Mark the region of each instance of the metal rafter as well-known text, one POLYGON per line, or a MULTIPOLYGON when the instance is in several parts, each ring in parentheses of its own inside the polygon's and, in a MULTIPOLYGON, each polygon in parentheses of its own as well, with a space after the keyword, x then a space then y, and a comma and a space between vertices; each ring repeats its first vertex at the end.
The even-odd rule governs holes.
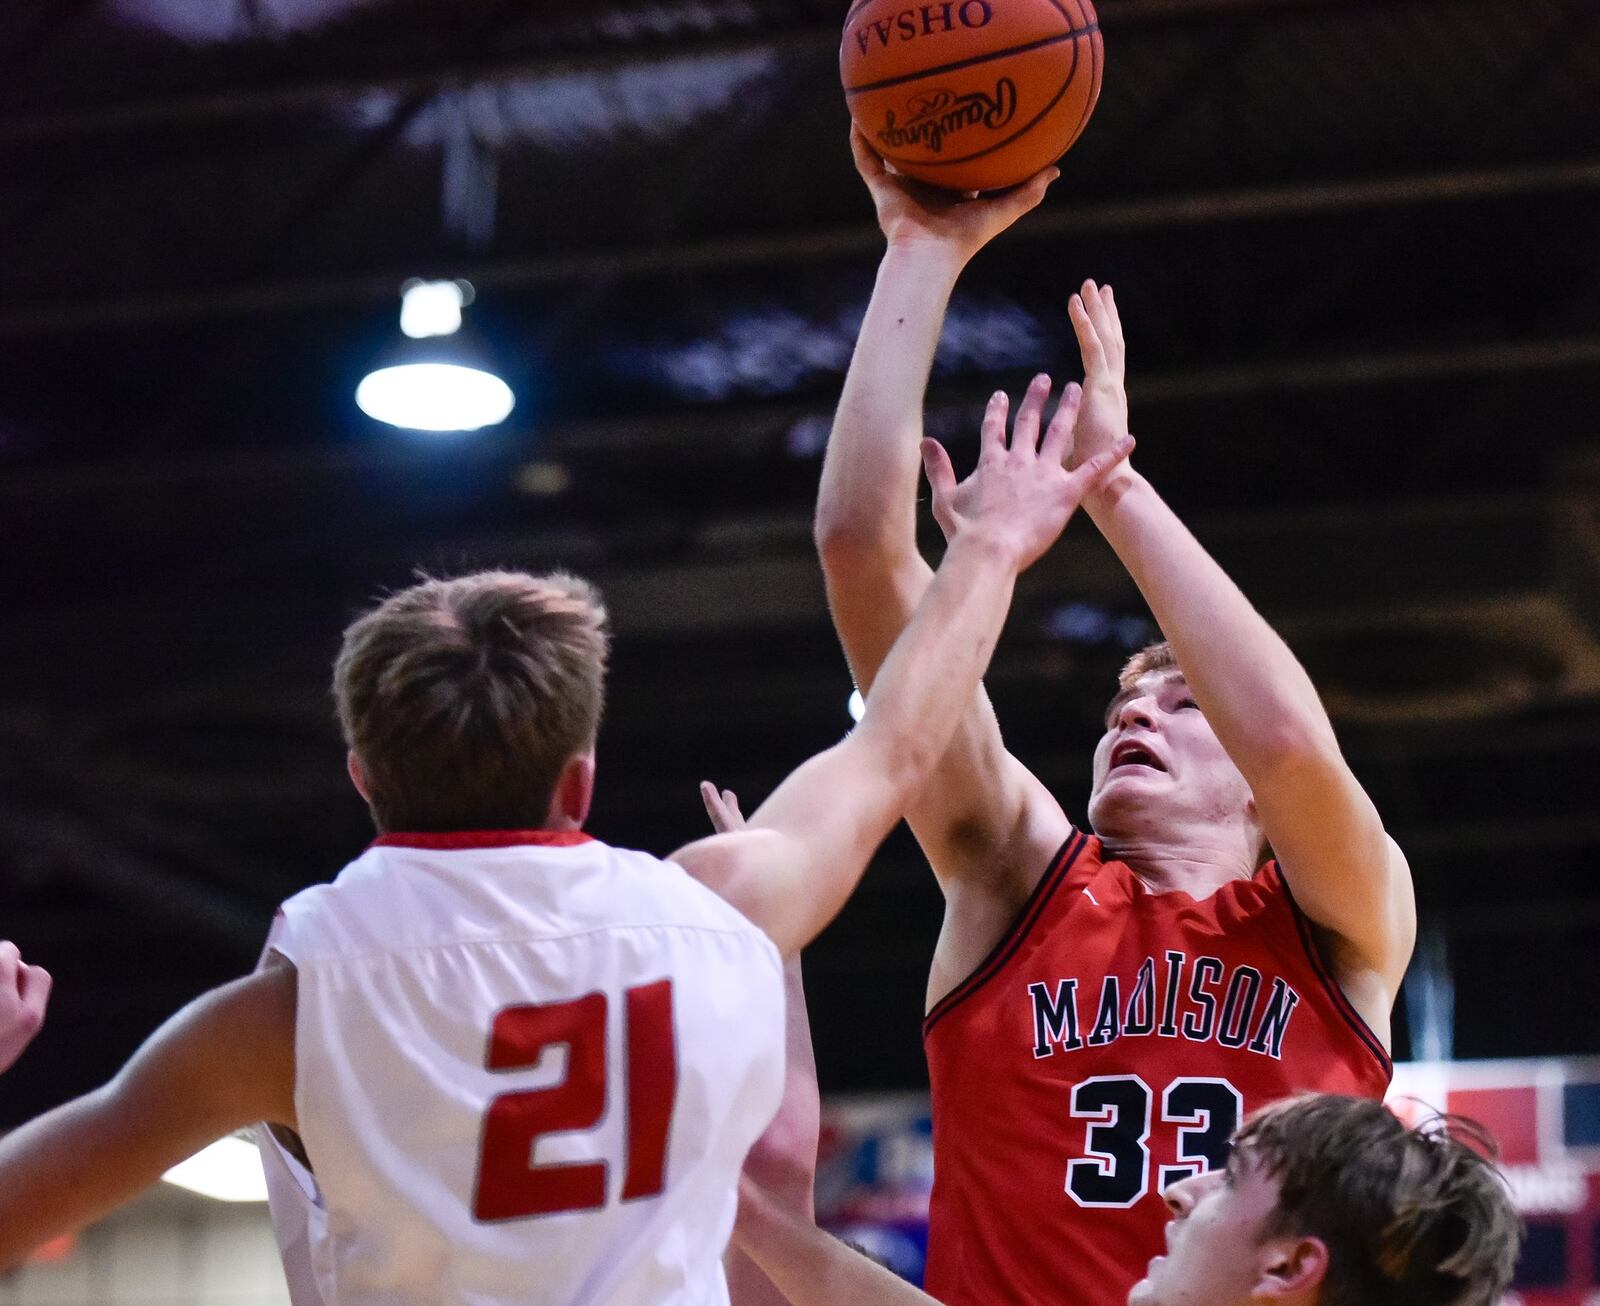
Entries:
MULTIPOLYGON (((1341 212, 1475 201, 1521 195, 1600 189, 1600 158, 1517 166, 1436 171, 1366 179, 1338 179, 1094 204, 1059 205, 1042 209, 1005 238, 1009 241, 1041 241, 1094 232, 1131 231, 1299 217, 1341 212)), ((78 331, 143 327, 392 299, 405 279, 427 269, 411 268, 360 272, 341 276, 283 277, 235 286, 18 306, 0 310, 0 339, 16 339, 78 331)), ((482 289, 542 287, 590 283, 597 278, 633 278, 873 255, 882 242, 875 225, 860 223, 780 235, 727 238, 650 247, 606 249, 461 262, 441 271, 469 278, 482 289)))
MULTIPOLYGON (((742 54, 757 51, 810 54, 827 51, 839 42, 838 26, 807 21, 762 33, 708 38, 699 34, 634 46, 554 55, 486 55, 366 76, 332 73, 247 88, 232 87, 77 108, 21 112, 0 123, 0 146, 50 144, 119 132, 144 131, 322 108, 374 91, 427 96, 458 86, 592 70, 598 71, 680 55, 742 54)), ((1107 30, 1159 24, 1187 24, 1214 17, 1271 17, 1317 9, 1393 8, 1391 0, 1187 0, 1101 0, 1100 15, 1107 30)), ((1470 0, 1411 0, 1433 9, 1462 4, 1470 0)))

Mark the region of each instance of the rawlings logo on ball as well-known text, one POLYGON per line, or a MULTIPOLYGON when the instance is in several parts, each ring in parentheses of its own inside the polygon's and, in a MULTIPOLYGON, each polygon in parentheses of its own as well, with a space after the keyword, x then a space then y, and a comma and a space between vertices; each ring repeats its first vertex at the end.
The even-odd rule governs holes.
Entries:
POLYGON ((980 91, 959 95, 945 89, 922 92, 907 105, 910 116, 904 124, 897 122, 895 110, 886 111, 884 128, 875 133, 885 149, 893 151, 920 144, 935 153, 941 152, 946 138, 976 126, 998 131, 1013 119, 1017 106, 1017 91, 1011 79, 1001 78, 992 97, 980 91))

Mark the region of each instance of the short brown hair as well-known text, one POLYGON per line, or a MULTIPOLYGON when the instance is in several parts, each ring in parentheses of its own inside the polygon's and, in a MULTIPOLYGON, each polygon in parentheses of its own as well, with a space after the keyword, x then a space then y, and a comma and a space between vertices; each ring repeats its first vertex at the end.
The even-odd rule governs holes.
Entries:
POLYGON ((1150 673, 1178 668, 1176 657, 1169 642, 1159 641, 1148 645, 1134 653, 1123 666, 1118 678, 1119 693, 1133 688, 1140 677, 1150 673))
POLYGON ((1493 1143, 1480 1127, 1456 1117, 1439 1117, 1410 1129, 1380 1103, 1350 1097, 1311 1095, 1277 1103, 1253 1115, 1235 1135, 1235 1162, 1256 1163, 1277 1181, 1281 1195, 1269 1236, 1304 1235, 1320 1238, 1329 1248, 1329 1267, 1318 1306, 1492 1306, 1511 1279, 1520 1246, 1521 1225, 1504 1182, 1490 1159, 1493 1143))
POLYGON ((536 828, 544 822, 558 777, 567 760, 592 746, 599 726, 609 642, 606 611, 591 585, 564 572, 538 577, 519 572, 487 571, 451 579, 426 579, 387 598, 348 627, 334 669, 334 691, 344 738, 361 763, 375 822, 382 831, 438 832, 451 830, 536 828))

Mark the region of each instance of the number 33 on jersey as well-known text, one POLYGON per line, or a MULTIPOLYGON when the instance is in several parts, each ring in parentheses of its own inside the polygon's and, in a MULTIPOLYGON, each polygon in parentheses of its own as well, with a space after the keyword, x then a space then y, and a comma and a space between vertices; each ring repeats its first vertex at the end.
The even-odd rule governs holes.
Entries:
POLYGON ((1332 981, 1275 862, 1199 902, 1183 892, 1150 894, 1122 863, 1103 859, 1098 840, 1078 832, 1063 847, 1013 929, 976 971, 930 1011, 924 1030, 933 1096, 935 1179, 931 1213, 927 1290, 950 1306, 1071 1302, 1079 1306, 1119 1306, 1163 1244, 1165 1187, 1226 1161, 1228 1139, 1244 1114, 1273 1100, 1308 1090, 1381 1097, 1392 1073, 1387 1055, 1332 981))

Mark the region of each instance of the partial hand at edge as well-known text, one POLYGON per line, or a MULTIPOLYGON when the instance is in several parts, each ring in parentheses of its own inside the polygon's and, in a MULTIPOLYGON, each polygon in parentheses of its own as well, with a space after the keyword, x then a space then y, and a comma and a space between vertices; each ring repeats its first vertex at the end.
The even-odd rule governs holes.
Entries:
POLYGON ((0 1074, 9 1069, 19 1058, 42 1028, 53 983, 52 976, 43 967, 25 964, 16 945, 9 941, 0 941, 0 1074))

